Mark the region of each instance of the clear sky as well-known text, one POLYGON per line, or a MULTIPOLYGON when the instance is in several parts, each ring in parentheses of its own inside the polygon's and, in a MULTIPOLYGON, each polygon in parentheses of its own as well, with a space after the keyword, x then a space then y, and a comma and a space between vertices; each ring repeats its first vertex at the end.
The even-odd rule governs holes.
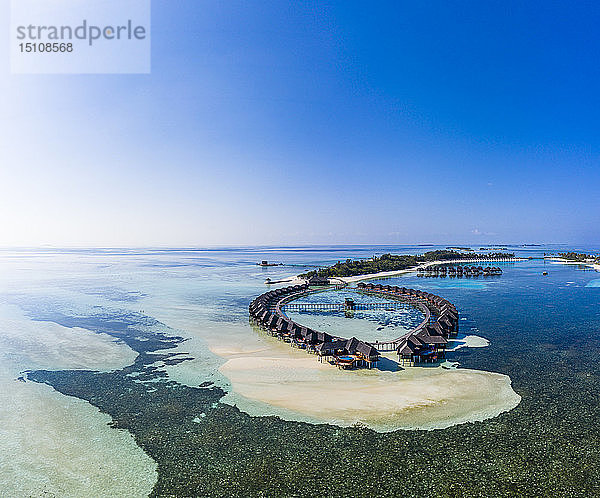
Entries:
MULTIPOLYGON (((600 4, 596 2, 509 1, 433 2, 327 2, 152 0, 152 73, 148 75, 10 75, 4 36, 0 82, 0 245, 199 246, 226 244, 381 243, 600 242, 600 4)), ((0 31, 8 30, 8 4, 2 3, 0 31)))

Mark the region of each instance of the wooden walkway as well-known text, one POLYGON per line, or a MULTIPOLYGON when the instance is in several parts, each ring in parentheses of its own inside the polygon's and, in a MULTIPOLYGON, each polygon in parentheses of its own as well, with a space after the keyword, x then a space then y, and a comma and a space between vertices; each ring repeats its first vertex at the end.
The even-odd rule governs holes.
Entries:
POLYGON ((282 306, 283 311, 339 311, 362 310, 378 310, 397 311, 411 305, 411 303, 405 302, 376 302, 374 303, 355 303, 352 305, 348 305, 345 303, 289 303, 282 306))
MULTIPOLYGON (((292 300, 307 294, 303 292, 287 296, 276 304, 274 311, 282 315, 287 317, 286 311, 340 311, 363 310, 386 310, 395 311, 411 306, 417 308, 424 314, 424 318, 420 324, 409 332, 412 333, 418 332, 422 328, 431 323, 435 322, 435 317, 431 312, 430 308, 424 300, 410 296, 404 296, 390 295, 384 291, 370 291, 360 290, 358 293, 374 295, 381 295, 395 299, 402 299, 396 301, 368 303, 354 303, 353 307, 349 306, 345 303, 296 303, 292 300)), ((400 337, 387 341, 382 341, 370 342, 378 351, 393 351, 397 348, 398 344, 406 334, 404 334, 400 337)))

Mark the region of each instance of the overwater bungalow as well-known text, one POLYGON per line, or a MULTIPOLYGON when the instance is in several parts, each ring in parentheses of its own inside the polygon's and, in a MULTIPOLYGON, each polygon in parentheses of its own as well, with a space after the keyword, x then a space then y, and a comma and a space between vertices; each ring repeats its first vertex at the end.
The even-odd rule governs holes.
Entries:
POLYGON ((438 320, 439 324, 444 328, 450 331, 450 332, 454 332, 455 328, 455 324, 446 316, 445 316, 438 320))
POLYGON ((305 339, 300 332, 296 331, 295 331, 289 334, 289 336, 290 342, 292 347, 297 347, 303 349, 307 348, 306 347, 306 341, 305 339))
POLYGON ((437 321, 429 326, 433 328, 435 334, 438 335, 445 337, 448 337, 448 330, 444 329, 437 321))
POLYGON ((316 352, 316 347, 319 343, 316 331, 310 331, 305 337, 305 341, 307 346, 307 350, 310 352, 316 352))
POLYGON ((376 365, 380 358, 380 355, 376 348, 370 344, 362 341, 360 341, 356 348, 356 352, 361 359, 368 368, 371 368, 376 365))
POLYGON ((322 332, 317 332, 317 341, 320 343, 327 343, 332 341, 333 339, 334 338, 330 335, 326 333, 322 332))
POLYGON ((372 368, 376 364, 379 359, 379 354, 377 350, 369 344, 362 341, 359 341, 355 338, 348 340, 341 354, 337 353, 334 356, 334 361, 337 366, 343 369, 362 367, 372 368))
POLYGON ((331 341, 321 343, 316 346, 316 351, 319 356, 323 357, 334 356, 337 354, 343 354, 345 350, 345 346, 347 341, 343 339, 338 338, 331 341))
MULTIPOLYGON (((290 320, 280 308, 282 300, 293 294, 308 290, 309 286, 307 283, 300 286, 296 285, 269 291, 253 300, 249 305, 250 317, 270 333, 291 344, 292 347, 306 348, 310 352, 316 352, 321 360, 330 357, 339 368, 372 367, 380 359, 380 354, 376 347, 355 337, 348 339, 341 338, 300 325, 290 320)), ((401 360, 412 364, 427 361, 434 361, 443 357, 449 337, 458 330, 458 313, 455 306, 441 297, 424 291, 395 286, 359 282, 358 288, 384 294, 409 297, 418 300, 427 306, 431 312, 431 319, 436 321, 424 327, 418 327, 401 338, 387 343, 378 343, 377 347, 393 344, 401 360)), ((346 303, 351 306, 351 300, 346 303)))
POLYGON ((397 350, 399 361, 402 365, 408 364, 412 365, 423 362, 434 362, 444 357, 446 345, 448 341, 442 336, 434 333, 430 334, 435 331, 424 328, 415 334, 408 334, 399 344, 397 350))
POLYGON ((318 341, 317 333, 313 330, 311 329, 307 329, 306 333, 303 334, 303 338, 304 337, 307 344, 316 344, 318 341))
POLYGON ((443 358, 444 354, 448 341, 443 334, 438 334, 436 329, 431 326, 426 326, 419 331, 416 336, 420 340, 426 345, 430 347, 433 347, 438 354, 438 358, 443 358))
POLYGON ((446 317, 448 318, 453 325, 457 323, 458 321, 458 315, 454 313, 451 309, 447 309, 447 310, 443 312, 441 316, 446 317))
POLYGON ((308 285, 311 286, 325 286, 329 285, 329 279, 318 275, 313 275, 308 281, 308 285))
POLYGON ((288 332, 290 329, 290 324, 289 320, 286 319, 280 316, 276 324, 276 331, 282 333, 288 332))
POLYGON ((400 342, 397 349, 397 353, 399 357, 399 362, 403 365, 410 364, 414 364, 416 358, 423 347, 423 343, 419 339, 413 335, 409 334, 400 342))

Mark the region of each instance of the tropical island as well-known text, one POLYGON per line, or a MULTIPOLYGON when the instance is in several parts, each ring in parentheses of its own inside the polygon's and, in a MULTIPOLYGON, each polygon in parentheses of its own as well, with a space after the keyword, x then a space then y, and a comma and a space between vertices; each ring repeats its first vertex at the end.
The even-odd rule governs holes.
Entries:
POLYGON ((367 259, 347 260, 343 262, 339 261, 331 266, 310 271, 300 275, 301 278, 308 279, 315 277, 327 278, 334 277, 346 277, 384 272, 405 270, 422 264, 440 261, 473 260, 502 260, 514 258, 516 254, 499 252, 484 254, 464 253, 453 250, 436 250, 426 252, 421 255, 403 255, 385 254, 367 259))
POLYGON ((562 259, 569 261, 587 263, 600 263, 600 257, 593 255, 584 253, 570 252, 566 252, 564 253, 559 253, 558 256, 562 259))
POLYGON ((600 272, 600 256, 591 254, 570 251, 567 252, 558 253, 558 256, 546 255, 545 256, 546 259, 555 260, 564 264, 574 264, 587 266, 595 270, 600 272))
MULTIPOLYGON (((225 353, 226 363, 219 369, 235 387, 227 396, 227 402, 252 415, 263 415, 262 404, 269 405, 269 412, 285 419, 347 426, 358 423, 382 433, 402 428, 439 429, 460 423, 487 419, 510 410, 520 403, 521 397, 512 389, 510 376, 484 369, 456 368, 457 362, 446 361, 446 353, 461 348, 483 348, 490 344, 488 339, 478 336, 474 328, 459 336, 459 310, 443 297, 425 291, 361 280, 385 277, 432 267, 450 268, 452 263, 464 264, 470 261, 517 260, 514 254, 502 253, 487 254, 463 253, 448 249, 431 251, 418 255, 402 255, 386 254, 366 259, 348 259, 282 282, 287 286, 269 289, 249 303, 249 321, 255 331, 279 340, 261 340, 261 348, 249 354, 241 354, 238 343, 225 353), (376 310, 395 311, 399 302, 416 307, 423 315, 413 325, 376 341, 362 336, 360 326, 348 323, 357 310, 376 310), (343 329, 328 328, 335 319, 333 314, 327 318, 325 326, 310 320, 299 312, 322 314, 343 311, 343 329), (375 301, 363 302, 351 293, 376 297, 375 301), (318 294, 325 299, 302 300, 307 294, 318 294)), ((224 351, 223 339, 219 339, 218 351, 224 351)))

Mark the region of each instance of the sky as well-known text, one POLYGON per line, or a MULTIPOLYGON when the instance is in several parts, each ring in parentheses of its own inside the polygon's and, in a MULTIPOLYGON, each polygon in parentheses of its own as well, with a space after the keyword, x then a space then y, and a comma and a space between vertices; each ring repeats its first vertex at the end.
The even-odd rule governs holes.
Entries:
MULTIPOLYGON (((600 198, 600 6, 597 2, 507 1, 416 2, 152 0, 152 73, 137 75, 10 75, 6 38, 1 44, 0 93, 0 246, 172 246, 418 243, 599 243, 600 198)), ((0 31, 8 31, 9 7, 5 1, 0 9, 0 31)))

